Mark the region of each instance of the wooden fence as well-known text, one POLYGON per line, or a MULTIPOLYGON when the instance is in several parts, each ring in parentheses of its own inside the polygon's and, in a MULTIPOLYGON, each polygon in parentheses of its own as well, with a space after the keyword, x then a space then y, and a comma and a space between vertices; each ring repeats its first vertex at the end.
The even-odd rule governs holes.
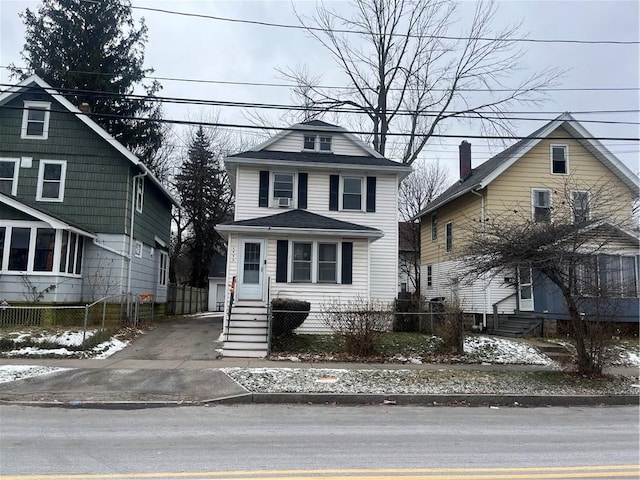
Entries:
POLYGON ((198 288, 185 285, 179 285, 172 283, 168 285, 167 310, 167 315, 176 315, 196 313, 206 311, 208 302, 208 290, 205 288, 198 288))

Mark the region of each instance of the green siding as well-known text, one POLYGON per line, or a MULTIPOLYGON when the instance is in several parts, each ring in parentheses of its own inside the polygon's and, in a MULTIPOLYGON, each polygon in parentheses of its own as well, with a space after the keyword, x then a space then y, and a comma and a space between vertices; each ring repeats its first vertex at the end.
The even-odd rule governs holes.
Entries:
POLYGON ((36 221, 36 219, 20 211, 14 209, 6 205, 0 203, 0 219, 7 220, 33 221, 36 221))
MULTIPOLYGON (((20 168, 19 175, 17 197, 33 204, 78 226, 97 233, 118 234, 128 233, 130 214, 130 195, 132 176, 140 172, 129 160, 72 114, 61 112, 67 110, 46 94, 29 94, 17 95, 0 110, 0 157, 33 157, 32 168, 20 168), (36 202, 37 183, 40 160, 63 160, 67 161, 64 202, 36 202), (51 101, 48 140, 20 139, 23 100, 51 101)), ((170 229, 170 205, 168 200, 152 182, 145 182, 145 201, 140 230, 145 242, 153 245, 154 235, 168 241, 170 229)))

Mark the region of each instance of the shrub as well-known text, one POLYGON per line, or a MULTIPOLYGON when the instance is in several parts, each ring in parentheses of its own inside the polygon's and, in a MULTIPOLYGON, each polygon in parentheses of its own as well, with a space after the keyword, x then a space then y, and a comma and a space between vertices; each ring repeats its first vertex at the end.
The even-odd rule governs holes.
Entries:
POLYGON ((310 307, 310 302, 286 298, 277 298, 272 300, 271 304, 272 312, 272 336, 277 337, 287 335, 291 335, 295 329, 302 325, 309 313, 310 307))
POLYGON ((435 333, 442 338, 445 348, 454 353, 462 354, 464 350, 463 323, 463 313, 461 307, 458 302, 447 302, 443 304, 444 308, 444 312, 442 317, 442 321, 437 325, 435 333))
POLYGON ((358 298, 354 300, 344 302, 336 301, 323 305, 322 312, 323 319, 334 332, 344 338, 346 351, 350 354, 360 356, 370 356, 377 352, 381 334, 389 329, 393 320, 393 313, 389 305, 373 299, 358 298))

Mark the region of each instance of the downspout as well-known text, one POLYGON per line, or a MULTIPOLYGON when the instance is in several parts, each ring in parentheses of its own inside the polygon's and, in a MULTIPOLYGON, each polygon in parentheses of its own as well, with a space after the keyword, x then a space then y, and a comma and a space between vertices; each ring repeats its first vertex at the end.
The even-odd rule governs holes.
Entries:
MULTIPOLYGON (((487 282, 486 277, 486 273, 482 273, 483 291, 483 328, 487 329, 487 309, 489 304, 489 300, 488 295, 489 295, 487 282)), ((471 193, 480 197, 481 199, 481 218, 482 232, 484 236, 485 231, 486 209, 485 196, 475 190, 471 190, 471 193)))
POLYGON ((148 174, 148 170, 145 168, 143 173, 134 176, 132 180, 131 214, 130 229, 129 251, 128 255, 129 263, 128 267, 127 288, 126 293, 130 293, 131 287, 132 268, 133 256, 133 239, 135 214, 136 198, 136 180, 144 177, 148 174))

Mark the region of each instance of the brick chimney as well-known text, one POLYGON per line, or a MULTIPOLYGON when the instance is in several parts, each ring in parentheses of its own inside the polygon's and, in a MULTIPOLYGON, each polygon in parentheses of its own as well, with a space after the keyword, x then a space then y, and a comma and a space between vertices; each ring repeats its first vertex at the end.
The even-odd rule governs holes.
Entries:
POLYGON ((88 102, 83 102, 78 107, 81 112, 85 114, 90 114, 91 112, 91 108, 88 102))
POLYGON ((462 141, 459 147, 459 160, 460 180, 462 181, 468 177, 471 173, 471 144, 465 140, 466 141, 462 141))

